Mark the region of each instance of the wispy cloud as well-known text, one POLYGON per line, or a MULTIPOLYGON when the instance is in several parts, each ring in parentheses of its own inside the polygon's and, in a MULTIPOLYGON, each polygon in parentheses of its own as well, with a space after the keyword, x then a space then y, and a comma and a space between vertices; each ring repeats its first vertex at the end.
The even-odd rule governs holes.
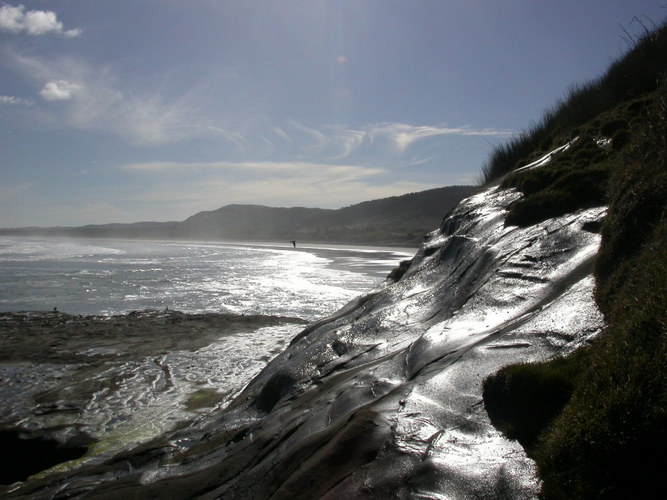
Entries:
POLYGON ((0 96, 0 105, 15 106, 29 106, 35 104, 31 99, 27 99, 14 96, 0 96))
POLYGON ((273 131, 274 133, 285 141, 291 143, 293 143, 293 141, 289 136, 282 128, 278 127, 274 127, 273 131))
POLYGON ((347 158, 351 154, 362 146, 368 137, 368 130, 360 130, 338 127, 327 127, 330 134, 329 142, 334 142, 340 152, 334 158, 339 159, 347 158))
MULTIPOLYGON (((111 65, 96 66, 70 58, 43 59, 6 48, 3 53, 42 90, 38 94, 45 100, 66 101, 66 105, 33 111, 36 117, 54 126, 101 131, 129 138, 132 143, 152 145, 166 144, 193 138, 221 138, 234 146, 232 153, 248 155, 254 159, 268 156, 318 161, 341 162, 358 155, 368 158, 381 158, 383 162, 393 161, 419 143, 434 138, 452 136, 506 137, 512 135, 513 131, 463 126, 453 127, 442 125, 414 125, 403 123, 373 123, 357 126, 305 124, 295 120, 273 122, 247 107, 229 104, 232 100, 219 99, 220 79, 215 85, 203 83, 177 91, 166 84, 154 88, 133 86, 131 81, 118 68, 111 65)), ((160 82, 170 81, 161 77, 160 82)))
POLYGON ((177 95, 163 95, 162 89, 148 89, 136 92, 126 90, 128 85, 110 66, 93 67, 83 62, 69 58, 43 59, 7 50, 5 52, 22 73, 39 85, 43 86, 39 94, 43 99, 53 101, 57 100, 68 101, 68 106, 46 111, 42 110, 34 116, 57 127, 68 126, 83 130, 100 130, 129 138, 133 143, 158 144, 177 141, 191 137, 211 136, 222 137, 240 148, 247 146, 247 142, 239 132, 228 129, 206 116, 205 101, 196 88, 177 95))
POLYGON ((309 127, 291 119, 288 123, 291 127, 311 138, 311 140, 315 142, 311 145, 314 147, 321 147, 325 145, 330 144, 331 138, 326 135, 321 131, 311 127, 309 127))
POLYGON ((50 34, 55 34, 70 38, 77 37, 82 33, 82 29, 76 29, 64 30, 63 24, 58 19, 56 13, 52 11, 34 10, 26 11, 23 5, 14 6, 8 5, 4 5, 0 7, 0 29, 15 34, 23 33, 34 36, 50 34))
POLYGON ((358 127, 326 126, 321 129, 312 128, 292 120, 287 123, 290 133, 286 132, 282 129, 274 129, 275 134, 292 143, 297 142, 303 146, 303 152, 326 154, 331 160, 339 160, 344 159, 357 152, 373 149, 376 154, 403 154, 418 142, 431 138, 451 136, 504 137, 510 137, 515 131, 486 128, 476 129, 467 126, 453 127, 446 126, 414 125, 402 123, 372 123, 358 127))
POLYGON ((340 164, 329 164, 297 161, 293 162, 261 161, 233 162, 229 161, 207 162, 179 162, 157 161, 155 162, 141 162, 124 164, 117 167, 122 170, 153 173, 198 170, 239 171, 247 174, 258 173, 268 175, 302 177, 303 176, 321 179, 325 177, 335 177, 346 180, 366 178, 386 173, 385 168, 340 164))
POLYGON ((285 140, 298 145, 302 148, 302 153, 328 157, 333 160, 344 159, 361 146, 368 132, 364 129, 357 129, 340 126, 326 126, 321 129, 307 126, 294 120, 290 120, 286 123, 289 133, 280 128, 274 129, 275 133, 285 140))
POLYGON ((154 162, 132 163, 118 165, 119 169, 137 174, 159 175, 160 182, 167 184, 174 183, 174 186, 194 182, 201 183, 200 187, 187 189, 192 193, 200 193, 209 189, 210 185, 214 185, 223 193, 235 192, 234 198, 239 201, 244 198, 246 203, 257 199, 284 200, 289 198, 285 193, 293 193, 305 198, 321 197, 323 201, 332 197, 332 193, 336 192, 338 197, 349 199, 350 194, 366 183, 373 183, 388 172, 384 169, 379 167, 344 164, 327 164, 311 162, 294 162, 254 161, 240 162, 220 161, 218 162, 154 162), (260 187, 261 195, 257 194, 260 187))
POLYGON ((126 164, 118 167, 136 178, 135 184, 143 187, 129 198, 136 196, 135 203, 158 204, 171 212, 161 214, 162 218, 179 219, 201 210, 210 210, 232 203, 259 203, 272 206, 299 206, 338 207, 367 200, 437 187, 433 184, 392 179, 385 168, 343 164, 325 164, 309 162, 148 162, 126 164), (145 176, 150 176, 151 183, 144 183, 139 180, 145 176))
POLYGON ((514 131, 493 129, 488 128, 480 129, 474 129, 466 126, 460 127, 436 126, 418 126, 400 123, 379 123, 368 127, 368 133, 371 141, 381 138, 388 140, 395 148, 399 152, 405 152, 412 145, 417 142, 428 138, 440 136, 474 136, 497 137, 508 137, 514 134, 514 131))
POLYGON ((202 132, 210 131, 213 135, 220 136, 237 146, 241 150, 245 150, 249 145, 249 141, 242 133, 224 128, 216 125, 207 125, 204 123, 208 120, 204 120, 204 122, 198 126, 193 126, 191 129, 195 134, 197 129, 202 132))

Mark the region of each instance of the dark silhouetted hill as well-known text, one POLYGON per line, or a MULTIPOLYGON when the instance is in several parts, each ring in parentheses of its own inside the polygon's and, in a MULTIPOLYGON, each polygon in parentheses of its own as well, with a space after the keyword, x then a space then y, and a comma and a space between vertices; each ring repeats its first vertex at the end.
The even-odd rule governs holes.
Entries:
POLYGON ((339 209, 327 209, 296 207, 286 208, 235 204, 225 206, 216 210, 200 212, 181 222, 145 222, 130 224, 89 225, 80 227, 26 228, 0 230, 0 234, 9 234, 84 237, 219 240, 241 240, 270 241, 295 240, 299 241, 385 245, 416 245, 420 243, 424 234, 440 224, 442 219, 459 201, 473 193, 477 188, 473 186, 451 186, 364 202, 339 209))

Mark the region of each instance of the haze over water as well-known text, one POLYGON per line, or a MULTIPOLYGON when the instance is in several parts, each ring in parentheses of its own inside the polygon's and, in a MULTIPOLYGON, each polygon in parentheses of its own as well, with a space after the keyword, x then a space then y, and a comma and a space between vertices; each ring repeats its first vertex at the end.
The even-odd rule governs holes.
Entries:
POLYGON ((410 249, 383 249, 329 245, 317 247, 300 245, 295 249, 287 242, 273 245, 263 244, 141 241, 2 237, 0 241, 0 311, 51 310, 55 307, 62 312, 77 314, 119 314, 142 309, 173 309, 188 313, 212 312, 295 316, 313 321, 333 312, 359 294, 379 285, 400 260, 411 257, 410 249))

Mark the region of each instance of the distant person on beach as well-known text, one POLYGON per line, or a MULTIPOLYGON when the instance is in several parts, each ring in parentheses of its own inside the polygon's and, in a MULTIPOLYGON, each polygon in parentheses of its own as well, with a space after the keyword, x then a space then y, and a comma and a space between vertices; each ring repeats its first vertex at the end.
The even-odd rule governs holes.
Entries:
POLYGON ((296 241, 294 240, 290 240, 291 244, 292 243, 294 248, 296 248, 296 241))

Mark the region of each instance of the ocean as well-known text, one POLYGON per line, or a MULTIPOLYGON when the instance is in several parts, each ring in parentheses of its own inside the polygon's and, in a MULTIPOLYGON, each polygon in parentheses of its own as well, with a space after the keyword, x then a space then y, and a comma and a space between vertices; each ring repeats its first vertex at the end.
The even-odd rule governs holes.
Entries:
POLYGON ((273 244, 45 238, 0 237, 0 312, 54 310, 74 314, 111 315, 146 309, 167 309, 190 313, 227 313, 293 316, 312 321, 334 312, 356 296, 379 285, 399 262, 414 255, 415 249, 397 248, 378 248, 332 245, 299 245, 295 248, 288 242, 273 244))
POLYGON ((100 448, 109 453, 148 440, 180 423, 226 406, 269 361, 281 352, 305 325, 294 321, 263 327, 253 325, 232 329, 206 327, 206 320, 175 318, 174 313, 225 313, 296 317, 311 322, 330 315, 354 298, 382 284, 390 270, 415 253, 415 249, 375 248, 332 245, 309 245, 238 243, 0 237, 0 312, 37 311, 12 316, 51 325, 52 332, 35 333, 26 326, 17 338, 11 332, 12 317, 3 318, 4 349, 15 350, 0 366, 0 428, 18 428, 56 435, 69 425, 103 444, 100 448), (150 315, 154 330, 137 339, 129 329, 139 316, 150 315), (29 347, 20 352, 16 346, 34 337, 45 345, 39 361, 29 347), (167 335, 162 346, 160 321, 174 322, 180 333, 167 335), (46 398, 51 402, 46 413, 35 402, 46 398), (76 362, 55 362, 58 356, 75 356, 76 362), (97 321, 71 315, 101 315, 97 321), (117 315, 154 309, 119 319, 117 315), (74 323, 87 325, 84 331, 73 329, 74 323), (68 316, 49 314, 55 308, 68 316), (135 349, 130 342, 144 343, 135 349))

